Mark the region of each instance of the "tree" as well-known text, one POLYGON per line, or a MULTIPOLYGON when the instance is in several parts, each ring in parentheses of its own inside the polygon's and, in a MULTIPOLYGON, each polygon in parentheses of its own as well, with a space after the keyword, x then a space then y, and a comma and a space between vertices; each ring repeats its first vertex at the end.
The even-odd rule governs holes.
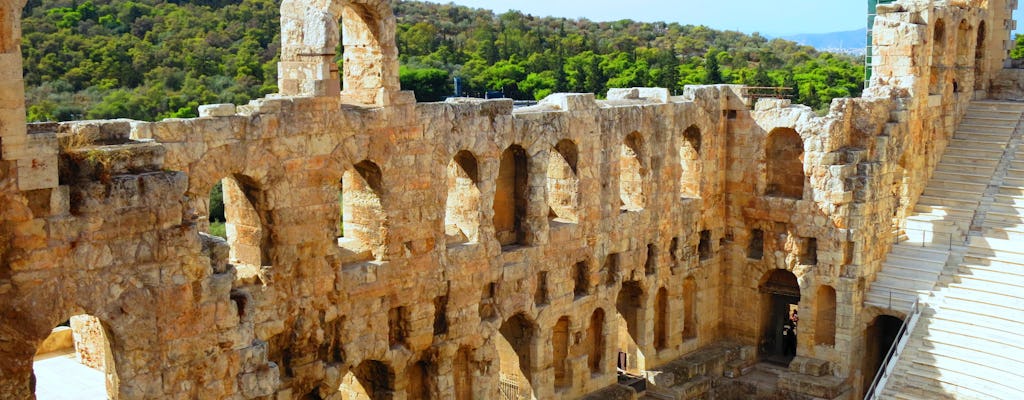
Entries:
POLYGON ((704 78, 702 83, 707 84, 718 84, 723 83, 723 79, 718 60, 718 51, 711 47, 705 54, 704 61, 704 78))
POLYGON ((399 72, 399 77, 402 88, 406 90, 410 90, 414 91, 417 101, 422 102, 430 102, 441 101, 447 96, 452 94, 453 90, 449 84, 449 73, 444 70, 434 68, 416 69, 410 68, 406 66, 401 66, 399 72))

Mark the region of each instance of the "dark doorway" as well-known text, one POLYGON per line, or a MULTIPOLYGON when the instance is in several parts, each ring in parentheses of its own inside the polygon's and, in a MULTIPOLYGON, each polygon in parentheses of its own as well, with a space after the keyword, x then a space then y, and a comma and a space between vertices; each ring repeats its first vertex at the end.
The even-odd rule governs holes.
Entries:
POLYGON ((891 346, 896 339, 903 324, 903 320, 894 316, 884 315, 880 315, 873 320, 871 324, 867 327, 864 335, 866 342, 864 357, 864 388, 869 387, 874 377, 881 366, 885 356, 891 346))
POLYGON ((760 358, 765 361, 787 366, 796 354, 798 325, 798 318, 794 318, 800 299, 800 290, 796 276, 791 272, 785 270, 777 269, 766 274, 760 289, 762 296, 762 336, 759 348, 760 358))

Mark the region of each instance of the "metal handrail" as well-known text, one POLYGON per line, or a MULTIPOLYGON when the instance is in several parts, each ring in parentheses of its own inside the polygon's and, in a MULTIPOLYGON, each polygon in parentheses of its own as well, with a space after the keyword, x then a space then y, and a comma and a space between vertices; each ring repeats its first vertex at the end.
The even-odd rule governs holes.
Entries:
MULTIPOLYGON (((946 236, 940 232, 936 232, 932 230, 928 230, 916 228, 898 228, 895 235, 895 244, 900 244, 900 230, 907 234, 907 238, 909 242, 910 237, 909 233, 905 231, 913 231, 921 233, 921 247, 927 247, 925 240, 928 233, 931 233, 933 238, 931 243, 936 243, 935 238, 940 236, 946 236)), ((954 232, 948 232, 948 250, 952 251, 952 246, 954 239, 954 232)))
POLYGON ((864 400, 870 400, 875 398, 885 387, 888 378, 892 373, 899 355, 905 347, 910 335, 913 324, 915 324, 921 313, 920 299, 917 299, 913 304, 896 337, 886 354, 870 386, 865 392, 864 400))

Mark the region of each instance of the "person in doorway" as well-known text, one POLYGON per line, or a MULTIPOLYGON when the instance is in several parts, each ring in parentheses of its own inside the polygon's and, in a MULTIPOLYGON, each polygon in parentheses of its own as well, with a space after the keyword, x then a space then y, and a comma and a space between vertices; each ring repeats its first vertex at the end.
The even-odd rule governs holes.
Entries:
POLYGON ((793 310, 790 316, 790 320, 795 330, 796 326, 797 326, 799 321, 798 310, 793 310))
POLYGON ((782 330, 783 340, 783 355, 788 357, 789 356, 796 356, 796 335, 795 324, 793 323, 791 318, 785 318, 783 324, 782 330))

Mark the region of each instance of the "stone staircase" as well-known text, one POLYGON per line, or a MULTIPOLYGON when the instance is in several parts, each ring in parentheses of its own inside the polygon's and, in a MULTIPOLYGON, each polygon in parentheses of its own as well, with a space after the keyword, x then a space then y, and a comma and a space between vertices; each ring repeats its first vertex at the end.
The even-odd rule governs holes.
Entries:
MULTIPOLYGON (((959 249, 954 242, 954 256, 950 258, 923 306, 921 315, 893 369, 880 398, 893 399, 1024 399, 1024 345, 1024 248, 1021 244, 1024 237, 1024 150, 1021 145, 1021 129, 1016 128, 1024 111, 1024 103, 977 102, 972 104, 964 123, 957 132, 957 138, 1004 140, 999 160, 989 177, 978 174, 978 180, 989 184, 981 193, 970 193, 971 202, 979 195, 978 206, 969 226, 966 245, 959 249), (1006 133, 1008 129, 1015 132, 1012 136, 1006 133)), ((990 165, 993 151, 971 152, 951 146, 942 162, 951 157, 968 158, 949 154, 959 152, 990 165)), ((954 224, 963 229, 961 216, 954 224)))
POLYGON ((875 279, 870 285, 865 301, 866 305, 907 313, 919 296, 930 293, 951 256, 962 251, 966 233, 971 229, 986 194, 1009 145, 1024 106, 1011 103, 975 102, 971 106, 940 161, 914 209, 914 214, 907 218, 895 244, 875 279))

